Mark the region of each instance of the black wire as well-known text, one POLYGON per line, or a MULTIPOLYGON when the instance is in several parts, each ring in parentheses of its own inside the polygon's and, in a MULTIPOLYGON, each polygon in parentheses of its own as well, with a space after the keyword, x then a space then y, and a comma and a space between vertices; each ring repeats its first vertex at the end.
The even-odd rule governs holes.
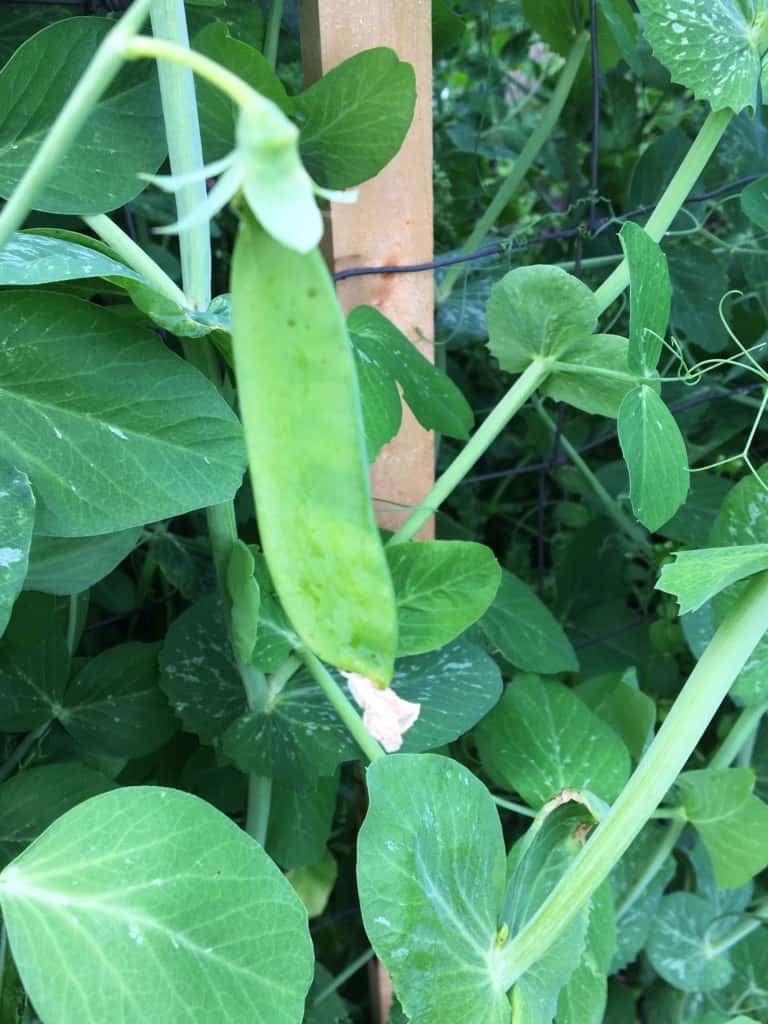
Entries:
MULTIPOLYGON (((423 263, 354 267, 336 272, 333 277, 336 282, 359 276, 425 272, 492 256, 523 251, 532 246, 579 236, 584 229, 578 227, 545 232, 530 239, 520 242, 504 241, 486 246, 467 254, 457 254, 438 257, 431 261, 423 263)), ((684 205, 691 205, 708 201, 743 187, 764 176, 759 174, 742 177, 708 192, 686 199, 684 205)), ((607 217, 596 221, 593 233, 595 237, 612 225, 618 225, 653 211, 657 204, 646 204, 618 217, 607 217)))

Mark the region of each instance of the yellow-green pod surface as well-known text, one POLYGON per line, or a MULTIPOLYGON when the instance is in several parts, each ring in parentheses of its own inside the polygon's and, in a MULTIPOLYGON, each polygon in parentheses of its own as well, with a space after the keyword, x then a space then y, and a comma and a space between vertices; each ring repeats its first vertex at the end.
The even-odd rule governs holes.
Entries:
POLYGON ((241 220, 232 265, 233 350, 239 397, 262 545, 278 593, 295 630, 314 653, 335 667, 363 674, 383 686, 390 682, 397 640, 397 616, 392 583, 372 509, 357 379, 345 323, 330 276, 318 249, 303 255, 276 242, 246 212, 241 220))

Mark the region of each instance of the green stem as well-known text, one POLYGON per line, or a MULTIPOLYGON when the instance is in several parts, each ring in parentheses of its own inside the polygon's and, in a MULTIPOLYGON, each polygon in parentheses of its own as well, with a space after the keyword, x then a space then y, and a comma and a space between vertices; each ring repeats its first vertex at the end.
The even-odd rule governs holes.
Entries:
POLYGON ((116 224, 111 218, 104 214, 93 216, 86 216, 82 219, 101 239, 109 245, 126 265, 144 277, 153 287, 158 292, 175 304, 187 308, 189 303, 184 293, 159 265, 116 224))
POLYGON ((52 126, 0 214, 0 249, 4 246, 13 233, 21 226, 42 187, 57 171, 65 154, 74 142, 99 99, 123 65, 125 45, 140 29, 148 14, 150 0, 137 0, 103 40, 90 63, 62 108, 52 126))
POLYGON ((322 989, 313 1001, 312 1006, 316 1006, 324 1001, 340 988, 363 967, 371 960, 375 952, 371 949, 368 950, 355 959, 334 978, 332 982, 322 989))
POLYGON ((504 809, 512 811, 519 815, 532 818, 536 818, 536 812, 525 805, 510 801, 492 794, 493 800, 496 805, 504 809))
POLYGON ((411 540, 422 526, 437 509, 486 451, 512 418, 543 382, 550 372, 550 362, 537 356, 516 381, 504 397, 494 408, 477 431, 437 481, 422 503, 412 510, 407 519, 388 542, 394 544, 411 540))
MULTIPOLYGON (((660 241, 666 232, 703 171, 733 117, 733 111, 724 109, 708 115, 684 159, 663 194, 645 226, 646 232, 656 241, 660 241)), ((624 260, 595 292, 600 313, 605 311, 629 284, 628 263, 624 260)))
POLYGON ((763 927, 765 922, 758 918, 750 917, 734 927, 734 929, 717 942, 714 943, 706 942, 706 954, 708 958, 713 958, 725 952, 741 941, 759 928, 763 927))
POLYGON ((356 710, 343 691, 319 659, 306 648, 295 652, 303 661, 335 709, 338 715, 370 762, 386 756, 383 749, 368 731, 356 710))
POLYGON ((272 4, 265 37, 264 56, 269 63, 273 70, 276 68, 281 24, 284 6, 284 0, 272 0, 272 4))
POLYGON ((247 811, 245 831, 264 848, 266 842, 271 805, 272 783, 272 778, 250 774, 248 778, 248 794, 247 811))
MULTIPOLYGON (((575 40, 548 104, 537 125, 524 146, 507 177, 501 184, 495 196, 467 239, 461 251, 466 253, 474 250, 491 229, 509 202, 542 149, 552 134, 569 95, 586 50, 590 35, 584 31, 575 40)), ((446 301, 455 283, 463 268, 457 265, 448 269, 440 289, 439 301, 446 301)))
POLYGON ((301 666, 302 662, 297 656, 291 655, 286 660, 269 678, 269 688, 270 700, 279 694, 290 679, 301 666))
POLYGON ((78 614, 78 594, 69 595, 66 639, 66 643, 70 656, 74 656, 77 636, 78 614))
POLYGON ((588 486, 601 503, 607 515, 622 532, 643 552, 650 557, 654 551, 645 533, 629 517, 621 506, 610 494, 598 479, 578 452, 562 432, 558 434, 556 424, 546 412, 541 401, 534 396, 534 405, 540 417, 552 435, 559 437, 559 443, 573 464, 579 471, 588 486))
MULTIPOLYGON (((153 0, 152 23, 156 38, 138 37, 134 42, 144 41, 143 56, 169 57, 169 64, 158 60, 159 79, 172 174, 194 176, 203 170, 203 160, 198 114, 191 68, 196 70, 201 61, 217 83, 222 79, 233 82, 238 95, 249 88, 238 78, 208 59, 190 51, 183 0, 153 0)), ((210 226, 207 220, 180 234, 179 239, 184 292, 193 308, 208 308, 211 295, 211 263, 210 226)), ((206 517, 218 586, 230 634, 231 603, 226 576, 232 548, 238 538, 234 502, 226 502, 206 508, 206 517)), ((246 831, 264 845, 271 801, 271 779, 249 774, 246 831)), ((220 389, 221 385, 220 367, 212 346, 204 339, 182 342, 185 356, 220 389)), ((266 702, 267 688, 264 674, 253 666, 236 663, 250 709, 261 707, 266 702)), ((206 196, 204 179, 200 179, 175 193, 179 220, 191 212, 206 196)))
MULTIPOLYGON (((204 167, 193 73, 189 70, 163 61, 158 61, 158 72, 171 171, 175 175, 187 175, 204 167)), ((211 302, 211 258, 210 225, 207 218, 180 232, 179 239, 184 290, 193 309, 206 310, 211 302)), ((190 46, 183 0, 152 0, 151 19, 153 34, 156 40, 169 40, 185 49, 190 46)), ((175 193, 178 219, 182 220, 206 200, 207 193, 204 177, 184 184, 175 193)))
POLYGON ((710 768, 723 768, 732 764, 739 756, 743 748, 750 743, 756 733, 762 718, 768 711, 768 701, 753 707, 743 708, 720 747, 710 762, 710 768))
POLYGON ((145 36, 135 36, 125 46, 125 59, 153 58, 170 62, 170 64, 188 68, 210 82, 231 98, 239 107, 253 102, 270 103, 238 76, 204 55, 171 41, 145 36))
MULTIPOLYGON (((687 820, 683 807, 669 808, 669 815, 679 818, 669 826, 647 865, 620 905, 616 909, 617 922, 646 889, 675 847, 687 824, 687 820)), ((768 709, 768 702, 756 707, 743 709, 723 742, 710 760, 709 769, 720 769, 728 767, 738 756, 743 746, 754 736, 762 716, 768 709)), ((660 816, 657 811, 654 817, 660 816)))
POLYGON ((52 724, 52 720, 44 723, 36 729, 31 731, 19 742, 11 755, 0 767, 0 783, 6 780, 11 774, 31 749, 46 733, 52 724))
POLYGON ((655 738, 622 792, 581 852, 533 917, 502 952, 504 985, 507 989, 546 952, 605 879, 662 800, 684 766, 737 676, 768 627, 768 573, 762 573, 752 580, 726 616, 687 681, 655 738))

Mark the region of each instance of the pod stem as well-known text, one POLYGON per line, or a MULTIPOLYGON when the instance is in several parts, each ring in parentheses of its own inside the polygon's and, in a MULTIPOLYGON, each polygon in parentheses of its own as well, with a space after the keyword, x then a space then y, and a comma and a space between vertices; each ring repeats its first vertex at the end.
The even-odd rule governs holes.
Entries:
POLYGON ((127 42, 139 31, 149 12, 150 0, 136 0, 102 42, 84 73, 71 93, 15 189, 0 213, 0 249, 5 245, 13 233, 21 227, 39 192, 60 166, 62 159, 74 142, 101 96, 121 69, 125 59, 124 53, 127 42))
POLYGON ((339 685, 319 659, 305 647, 296 652, 320 686, 342 721, 370 762, 374 761, 386 755, 384 750, 368 731, 358 713, 339 685))
POLYGON ((721 624, 688 679, 659 731, 622 792, 585 846, 536 913, 502 952, 504 987, 509 989, 525 971, 538 961, 568 926, 576 913, 583 908, 625 852, 675 781, 738 675, 768 627, 768 573, 760 573, 750 582, 721 624))
MULTIPOLYGON (((529 137, 506 178, 501 183, 495 196, 477 223, 461 249, 462 254, 474 251, 492 228, 511 199, 543 147, 551 136, 570 93, 587 48, 589 33, 585 31, 579 34, 574 42, 548 103, 536 127, 529 137)), ((461 264, 449 268, 441 285, 439 299, 443 301, 448 298, 462 269, 461 264)))

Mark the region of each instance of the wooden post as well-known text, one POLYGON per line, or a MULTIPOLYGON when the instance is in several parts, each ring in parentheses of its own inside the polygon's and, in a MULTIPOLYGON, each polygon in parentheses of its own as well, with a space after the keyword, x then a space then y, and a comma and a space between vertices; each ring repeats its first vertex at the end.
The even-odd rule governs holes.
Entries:
MULTIPOLYGON (((433 258, 431 0, 319 0, 302 0, 302 51, 307 85, 352 54, 376 46, 388 46, 414 66, 417 84, 417 99, 414 122, 398 155, 376 178, 360 186, 358 202, 350 206, 338 204, 333 207, 326 252, 337 270, 355 266, 426 262, 433 258)), ((434 482, 433 436, 419 425, 406 406, 399 435, 385 447, 372 470, 372 485, 380 525, 395 530, 405 518, 406 510, 422 501, 434 482)), ((425 273, 351 278, 339 283, 339 296, 346 311, 362 303, 374 306, 395 323, 429 359, 433 358, 433 274, 425 273)), ((432 522, 420 533, 421 537, 433 535, 432 522)))

